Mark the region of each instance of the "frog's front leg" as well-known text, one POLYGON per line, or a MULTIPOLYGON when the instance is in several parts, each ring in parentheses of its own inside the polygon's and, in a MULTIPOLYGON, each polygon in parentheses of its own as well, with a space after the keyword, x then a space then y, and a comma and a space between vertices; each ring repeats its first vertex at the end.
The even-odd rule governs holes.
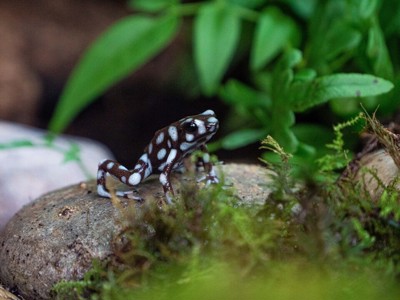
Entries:
POLYGON ((200 180, 206 179, 206 185, 208 185, 212 183, 215 184, 219 182, 218 178, 216 174, 215 169, 213 165, 210 160, 210 155, 209 153, 206 145, 201 145, 200 149, 203 153, 203 154, 200 158, 203 163, 204 169, 207 175, 203 178, 200 180))
MULTIPOLYGON (((111 195, 109 191, 106 186, 106 174, 108 173, 117 179, 121 182, 130 186, 136 186, 146 177, 147 169, 145 164, 137 164, 133 171, 128 170, 127 168, 115 161, 106 159, 99 163, 98 171, 97 176, 97 191, 100 196, 104 197, 111 198, 111 195)), ((116 196, 118 196, 136 200, 140 201, 144 200, 141 197, 133 195, 133 191, 116 191, 116 196)))
POLYGON ((171 204, 172 202, 172 198, 174 195, 174 191, 170 181, 170 175, 172 170, 175 165, 179 160, 178 153, 176 149, 171 149, 161 173, 159 179, 160 183, 162 184, 167 204, 171 204))

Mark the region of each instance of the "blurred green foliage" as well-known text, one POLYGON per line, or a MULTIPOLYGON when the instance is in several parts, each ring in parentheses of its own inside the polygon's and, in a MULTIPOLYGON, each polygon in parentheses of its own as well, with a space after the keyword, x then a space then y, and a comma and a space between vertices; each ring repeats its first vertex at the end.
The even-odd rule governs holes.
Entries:
POLYGON ((136 13, 119 21, 112 26, 89 47, 69 79, 50 123, 50 129, 55 132, 61 132, 81 110, 117 81, 135 71, 170 44, 183 25, 182 21, 192 21, 193 58, 198 78, 192 85, 200 85, 201 92, 208 96, 217 96, 231 107, 232 121, 225 124, 225 131, 231 132, 212 146, 217 148, 234 149, 260 140, 270 134, 288 151, 308 162, 314 161, 322 148, 320 141, 326 139, 328 130, 320 124, 296 123, 295 114, 307 112, 312 120, 314 110, 309 110, 329 101, 329 110, 323 110, 333 122, 357 114, 360 102, 368 109, 376 109, 379 104, 379 113, 387 115, 393 113, 398 106, 400 99, 398 84, 400 80, 399 65, 400 2, 385 0, 309 0, 305 1, 285 0, 274 1, 262 0, 245 1, 237 0, 226 0, 183 2, 176 0, 131 0, 127 3, 136 13), (233 70, 243 58, 248 59, 248 65, 241 77, 245 82, 227 76, 227 70, 233 70))

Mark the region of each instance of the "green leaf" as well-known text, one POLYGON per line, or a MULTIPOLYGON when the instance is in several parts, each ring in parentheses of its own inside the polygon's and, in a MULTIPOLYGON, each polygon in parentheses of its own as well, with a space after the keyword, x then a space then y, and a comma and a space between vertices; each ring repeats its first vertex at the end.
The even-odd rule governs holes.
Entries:
POLYGON ((94 43, 86 52, 81 60, 74 70, 62 94, 49 126, 53 132, 61 132, 75 116, 98 96, 113 84, 125 76, 134 71, 144 64, 154 56, 170 42, 177 30, 178 20, 175 16, 169 16, 157 19, 141 16, 131 16, 123 19, 115 24, 99 38, 94 43))
POLYGON ((318 1, 319 0, 300 0, 302 1, 294 0, 285 0, 286 5, 290 6, 292 11, 293 11, 298 15, 304 19, 309 19, 314 12, 316 8, 318 1))
POLYGON ((240 30, 240 20, 236 10, 229 6, 216 2, 208 5, 204 5, 200 10, 195 20, 194 27, 194 53, 195 61, 199 76, 201 87, 204 93, 209 96, 215 93, 219 84, 231 61, 239 40, 240 30))
POLYGON ((282 72, 283 70, 290 69, 294 67, 301 62, 303 56, 301 51, 297 49, 291 49, 285 53, 279 62, 277 67, 275 68, 279 71, 277 72, 282 72))
POLYGON ((327 62, 331 61, 337 57, 342 54, 346 54, 357 47, 361 43, 362 36, 360 32, 352 28, 347 24, 337 23, 327 32, 326 37, 322 42, 323 44, 317 45, 319 44, 314 45, 320 50, 316 50, 316 55, 322 55, 318 59, 322 59, 327 62))
POLYGON ((291 127, 295 122, 295 116, 293 112, 287 108, 283 107, 285 103, 278 103, 271 112, 271 116, 266 121, 264 125, 266 129, 264 130, 272 137, 283 147, 286 152, 291 153, 295 153, 298 147, 299 142, 297 138, 291 129, 291 127))
POLYGON ((379 17, 379 22, 386 36, 391 36, 400 33, 400 1, 384 1, 380 2, 379 11, 380 19, 379 17))
POLYGON ((359 99, 353 98, 339 98, 335 99, 330 100, 330 107, 333 113, 334 112, 337 116, 341 116, 343 118, 348 118, 350 117, 359 111, 360 107, 360 103, 359 99))
POLYGON ((272 96, 273 102, 280 107, 280 103, 285 103, 284 105, 286 108, 287 96, 288 88, 292 82, 294 76, 292 67, 293 68, 301 62, 302 58, 302 52, 297 49, 291 49, 285 53, 278 62, 273 72, 272 92, 272 96))
POLYGON ((389 54, 388 49, 386 45, 385 38, 380 27, 377 22, 373 22, 373 24, 369 30, 368 35, 368 42, 366 51, 369 58, 372 62, 374 74, 388 79, 393 78, 393 66, 389 54))
POLYGON ((380 4, 378 0, 365 0, 361 1, 357 0, 351 0, 353 1, 348 1, 347 6, 348 11, 349 9, 349 13, 354 20, 366 20, 372 17, 379 9, 380 4))
POLYGON ((224 149, 231 150, 246 146, 255 142, 259 141, 266 136, 266 131, 262 129, 244 129, 232 133, 224 137, 221 141, 221 145, 224 149))
POLYGON ((274 124, 274 128, 271 130, 270 135, 274 137, 284 149, 286 152, 291 153, 295 153, 298 147, 299 142, 297 138, 294 134, 290 127, 290 125, 285 122, 277 122, 279 121, 276 117, 275 120, 276 124, 274 124))
POLYGON ((278 62, 273 72, 273 83, 272 90, 274 95, 274 99, 278 98, 278 96, 282 96, 281 93, 284 89, 285 91, 287 87, 292 81, 294 76, 293 73, 293 68, 301 62, 302 58, 302 52, 297 49, 291 49, 285 53, 278 62))
POLYGON ((250 55, 250 65, 252 70, 255 71, 259 70, 265 66, 289 41, 291 36, 295 30, 295 27, 291 19, 282 14, 280 11, 274 8, 270 8, 262 12, 256 26, 253 42, 250 55))
POLYGON ((294 75, 294 80, 297 81, 310 81, 316 78, 317 74, 317 72, 313 69, 302 69, 294 75))
POLYGON ((373 96, 389 92, 393 88, 393 84, 391 82, 375 76, 366 74, 342 74, 327 75, 317 78, 311 82, 302 82, 294 83, 291 87, 290 95, 292 108, 294 111, 301 112, 309 108, 326 102, 333 98, 362 97, 373 96))
MULTIPOLYGON (((320 73, 327 74, 339 69, 353 56, 362 40, 362 26, 355 26, 356 20, 352 21, 352 12, 348 3, 353 1, 341 0, 339 1, 326 1, 324 2, 318 1, 318 6, 312 18, 308 23, 309 27, 307 31, 308 38, 308 42, 305 48, 305 56, 308 66, 315 68, 320 73)), ((358 5, 360 1, 356 1, 358 5)))
POLYGON ((331 129, 325 128, 323 126, 314 124, 301 123, 296 125, 291 129, 296 136, 302 143, 310 145, 318 149, 318 155, 320 156, 324 152, 326 148, 326 144, 330 143, 334 137, 331 129))
POLYGON ((271 105, 271 99, 264 93, 258 91, 236 80, 230 80, 221 88, 220 93, 221 98, 225 100, 228 103, 235 105, 235 106, 254 107, 258 108, 263 107, 269 108, 271 105))

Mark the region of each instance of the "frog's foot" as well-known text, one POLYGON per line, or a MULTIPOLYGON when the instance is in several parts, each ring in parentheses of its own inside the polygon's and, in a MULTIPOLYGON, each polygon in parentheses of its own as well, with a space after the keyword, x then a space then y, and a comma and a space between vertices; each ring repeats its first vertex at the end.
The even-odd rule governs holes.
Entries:
POLYGON ((206 186, 209 186, 211 184, 215 184, 219 183, 219 180, 217 176, 213 175, 205 175, 197 179, 197 183, 198 182, 206 181, 206 186))
POLYGON ((125 198, 129 199, 134 200, 141 203, 144 202, 144 198, 140 197, 137 192, 138 191, 133 190, 131 191, 118 191, 116 192, 116 196, 125 198))

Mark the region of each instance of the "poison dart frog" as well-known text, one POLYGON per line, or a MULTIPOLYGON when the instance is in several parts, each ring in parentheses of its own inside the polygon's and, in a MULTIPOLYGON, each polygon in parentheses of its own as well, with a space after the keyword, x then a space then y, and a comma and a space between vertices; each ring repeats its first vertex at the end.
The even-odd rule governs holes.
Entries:
MULTIPOLYGON (((218 179, 215 171, 210 159, 206 144, 217 131, 219 127, 219 122, 213 110, 206 110, 202 114, 185 117, 157 131, 149 144, 145 147, 143 155, 140 157, 133 170, 129 170, 124 166, 113 160, 105 159, 99 163, 97 177, 97 191, 99 196, 110 198, 110 193, 106 187, 106 174, 108 173, 123 183, 130 186, 135 186, 152 174, 160 174, 159 180, 162 185, 167 203, 171 204, 174 191, 170 181, 170 175, 173 170, 181 169, 183 165, 183 159, 196 150, 201 150, 203 153, 200 159, 200 163, 202 163, 207 174, 205 177, 207 181, 207 185, 211 183, 218 183, 218 179)), ((143 201, 141 197, 133 195, 133 191, 116 191, 116 195, 123 197, 143 201)))

